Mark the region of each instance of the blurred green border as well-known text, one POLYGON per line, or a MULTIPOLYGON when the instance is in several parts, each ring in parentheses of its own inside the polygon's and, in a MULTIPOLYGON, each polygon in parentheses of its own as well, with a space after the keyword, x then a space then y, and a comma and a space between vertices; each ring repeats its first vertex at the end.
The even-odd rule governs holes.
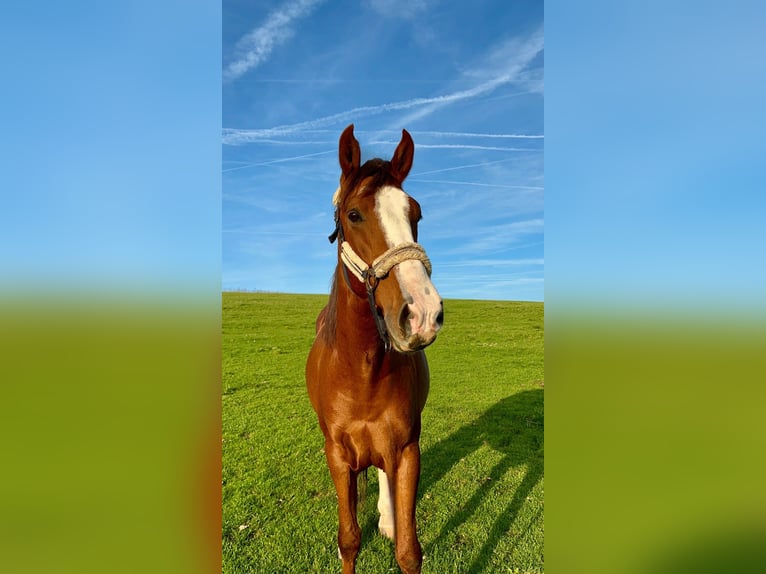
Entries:
POLYGON ((210 572, 220 569, 220 430, 220 306, 215 299, 208 305, 189 306, 162 300, 131 302, 104 299, 90 304, 60 300, 4 301, 0 305, 0 378, 3 382, 0 403, 0 438, 4 472, 0 476, 0 572, 210 572))
POLYGON ((550 572, 754 572, 762 570, 766 535, 766 461, 761 453, 766 452, 766 392, 763 375, 766 370, 766 323, 753 317, 737 321, 705 316, 635 309, 609 315, 580 308, 546 316, 546 562, 550 572))

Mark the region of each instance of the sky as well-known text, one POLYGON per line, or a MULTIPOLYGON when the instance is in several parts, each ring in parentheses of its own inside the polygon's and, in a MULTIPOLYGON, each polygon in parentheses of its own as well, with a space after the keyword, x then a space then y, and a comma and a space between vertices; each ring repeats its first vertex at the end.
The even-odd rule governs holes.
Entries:
POLYGON ((418 235, 433 264, 433 281, 444 298, 542 301, 544 289, 543 73, 544 69, 543 2, 480 1, 468 3, 431 0, 372 0, 356 1, 280 0, 256 3, 237 0, 224 0, 222 16, 222 290, 253 290, 298 293, 328 293, 338 250, 326 240, 333 227, 332 197, 340 174, 337 156, 338 138, 345 127, 353 122, 364 160, 379 157, 389 160, 405 128, 415 140, 414 164, 403 188, 421 204, 424 216, 418 235))

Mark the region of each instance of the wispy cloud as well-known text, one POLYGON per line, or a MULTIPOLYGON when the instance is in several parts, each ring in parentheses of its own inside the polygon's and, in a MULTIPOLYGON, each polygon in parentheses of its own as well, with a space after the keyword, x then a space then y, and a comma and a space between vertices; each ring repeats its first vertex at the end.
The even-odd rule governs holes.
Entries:
MULTIPOLYGON (((291 146, 308 145, 337 145, 338 141, 334 140, 300 140, 296 139, 292 140, 288 139, 265 139, 257 141, 260 144, 267 144, 291 146)), ((338 130, 333 130, 333 134, 339 134, 338 130)))
POLYGON ((540 186, 514 185, 501 183, 485 183, 470 181, 446 180, 423 179, 415 177, 410 177, 408 181, 412 182, 431 183, 454 185, 464 185, 484 187, 531 190, 538 191, 542 191, 544 188, 540 186))
POLYGON ((292 161, 324 155, 336 152, 334 149, 318 152, 283 158, 280 158, 262 162, 250 163, 230 168, 223 169, 222 172, 230 172, 248 168, 272 165, 274 164, 292 161))
MULTIPOLYGON (((514 38, 504 41, 499 45, 494 47, 484 59, 471 68, 471 72, 465 76, 479 79, 486 78, 473 88, 459 92, 464 96, 458 99, 474 98, 493 92, 496 88, 519 80, 527 67, 544 49, 544 35, 541 27, 526 38, 514 38)), ((434 98, 434 100, 416 110, 398 121, 403 125, 409 125, 431 114, 445 105, 457 100, 442 98, 434 98)))
POLYGON ((392 18, 411 19, 420 13, 426 10, 431 2, 428 0, 367 0, 367 4, 376 12, 383 17, 392 18))
POLYGON ((239 229, 222 229, 222 233, 236 234, 253 235, 264 236, 268 237, 272 236, 305 237, 315 238, 320 234, 316 232, 285 232, 270 230, 239 229))
POLYGON ((501 86, 512 82, 543 49, 543 37, 541 31, 536 31, 525 43, 512 45, 516 48, 512 58, 503 64, 502 68, 496 70, 493 76, 470 88, 458 90, 439 96, 415 98, 407 100, 368 106, 363 106, 301 122, 260 129, 249 129, 223 128, 223 143, 227 145, 238 145, 262 141, 264 139, 284 136, 308 130, 312 130, 387 112, 414 109, 418 110, 403 120, 397 121, 401 125, 407 125, 413 121, 431 113, 444 105, 474 98, 491 92, 501 86))
POLYGON ((440 268, 452 268, 475 267, 491 267, 524 266, 544 266, 544 259, 540 258, 527 258, 525 259, 474 259, 466 261, 449 263, 440 263, 440 268))
POLYGON ((413 135, 419 135, 437 137, 451 137, 474 138, 484 138, 491 139, 495 138, 502 139, 544 139, 544 135, 528 134, 514 134, 492 133, 459 132, 439 131, 434 131, 414 130, 410 133, 413 135))
POLYGON ((314 8, 325 0, 294 0, 283 5, 271 13, 263 24, 242 37, 237 43, 237 59, 229 64, 222 73, 225 81, 235 80, 250 70, 258 66, 269 58, 274 48, 285 42, 294 35, 294 23, 298 20, 307 16, 312 12, 314 8))
POLYGON ((478 167, 482 167, 494 164, 513 161, 516 159, 514 158, 506 158, 502 159, 477 163, 455 166, 413 173, 410 175, 410 179, 425 175, 430 175, 435 173, 439 173, 464 169, 468 169, 478 167))
MULTIPOLYGON (((521 134, 499 133, 460 132, 446 131, 420 130, 407 130, 414 136, 449 137, 484 138, 528 139, 544 139, 544 134, 521 134)), ((379 130, 375 130, 355 129, 355 134, 369 134, 373 133, 378 134, 401 134, 401 129, 379 130)), ((303 134, 328 134, 337 135, 337 129, 307 129, 302 131, 303 134)), ((235 130, 231 129, 230 131, 239 131, 246 133, 251 130, 235 130)))
MULTIPOLYGON (((542 218, 533 219, 497 225, 491 225, 472 229, 471 236, 464 242, 457 246, 447 250, 446 253, 453 256, 458 255, 471 254, 475 256, 503 252, 510 246, 531 235, 543 234, 544 228, 544 222, 542 218)), ((434 236, 447 234, 447 231, 434 233, 434 236)))
MULTIPOLYGON (((489 151, 531 152, 541 152, 543 149, 535 148, 520 148, 508 147, 486 146, 471 144, 429 144, 417 143, 415 148, 452 149, 471 149, 489 151)), ((382 141, 381 140, 368 142, 368 145, 384 145, 395 146, 400 142, 396 141, 382 141)))
POLYGON ((310 130, 387 112, 415 108, 430 105, 436 103, 447 103, 469 98, 494 88, 503 83, 496 81, 487 82, 468 90, 463 90, 440 96, 425 98, 416 98, 403 101, 386 103, 372 106, 362 106, 334 114, 296 123, 268 128, 247 130, 243 129, 223 128, 223 143, 229 145, 238 145, 248 143, 258 142, 266 138, 280 137, 306 130, 310 130))

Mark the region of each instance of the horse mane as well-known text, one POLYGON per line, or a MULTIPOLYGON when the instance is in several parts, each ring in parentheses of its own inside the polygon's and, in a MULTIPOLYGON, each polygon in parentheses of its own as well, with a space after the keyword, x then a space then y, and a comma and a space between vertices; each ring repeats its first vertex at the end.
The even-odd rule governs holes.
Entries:
POLYGON ((323 311, 324 315, 324 323, 318 334, 326 345, 333 346, 336 340, 337 322, 337 301, 338 293, 336 279, 336 275, 334 272, 332 280, 332 284, 328 303, 323 311))

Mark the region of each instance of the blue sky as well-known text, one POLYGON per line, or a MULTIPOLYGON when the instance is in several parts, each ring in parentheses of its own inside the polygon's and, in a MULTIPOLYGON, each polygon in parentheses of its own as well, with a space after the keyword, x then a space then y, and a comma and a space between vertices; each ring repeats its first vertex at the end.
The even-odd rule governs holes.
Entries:
POLYGON ((422 204, 424 215, 419 236, 434 265, 433 279, 443 297, 543 301, 544 226, 543 193, 543 2, 488 1, 467 3, 426 0, 375 0, 361 1, 283 0, 257 3, 229 0, 223 2, 222 288, 326 294, 336 259, 336 247, 326 240, 332 228, 332 196, 338 182, 337 138, 350 122, 362 147, 362 159, 391 156, 404 127, 412 134, 416 146, 414 166, 403 187, 422 204))

